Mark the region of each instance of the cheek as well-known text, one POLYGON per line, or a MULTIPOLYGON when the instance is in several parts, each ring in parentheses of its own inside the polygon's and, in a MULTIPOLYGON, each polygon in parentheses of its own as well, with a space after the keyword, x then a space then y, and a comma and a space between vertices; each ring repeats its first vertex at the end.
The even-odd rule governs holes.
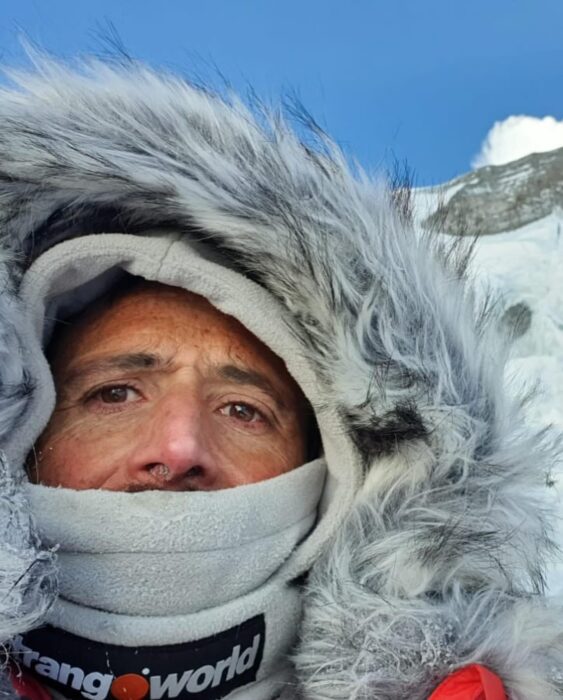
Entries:
POLYGON ((223 425, 223 429, 213 431, 212 442, 218 463, 229 466, 224 466, 232 478, 232 485, 240 485, 248 483, 253 483, 275 477, 302 465, 305 461, 306 455, 305 445, 301 431, 297 426, 278 431, 257 435, 234 429, 225 430, 223 425))
POLYGON ((77 489, 98 488, 112 470, 115 463, 119 459, 123 444, 128 442, 123 440, 123 431, 118 431, 108 426, 92 425, 91 419, 71 420, 55 416, 35 446, 35 467, 30 470, 32 480, 45 485, 77 489))

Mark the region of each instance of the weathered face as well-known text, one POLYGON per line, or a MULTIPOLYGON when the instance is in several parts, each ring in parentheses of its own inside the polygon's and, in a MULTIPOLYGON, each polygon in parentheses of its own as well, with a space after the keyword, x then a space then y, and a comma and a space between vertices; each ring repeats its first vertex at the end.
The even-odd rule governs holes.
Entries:
POLYGON ((185 490, 216 490, 264 480, 289 471, 306 461, 306 402, 282 361, 233 318, 225 315, 200 296, 172 287, 146 282, 104 309, 86 312, 80 321, 60 331, 50 354, 58 399, 51 420, 36 445, 29 478, 42 484, 77 489, 101 489, 131 491, 152 489, 185 490))

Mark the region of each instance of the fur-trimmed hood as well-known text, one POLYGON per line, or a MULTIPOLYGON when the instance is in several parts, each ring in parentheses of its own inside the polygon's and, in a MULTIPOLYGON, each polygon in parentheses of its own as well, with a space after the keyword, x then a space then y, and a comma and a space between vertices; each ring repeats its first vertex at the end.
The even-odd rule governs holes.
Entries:
MULTIPOLYGON (((503 391, 504 350, 486 313, 477 315, 466 278, 467 255, 461 247, 416 234, 394 192, 350 168, 338 148, 311 123, 303 125, 304 139, 297 137, 278 113, 249 108, 233 96, 221 97, 169 75, 158 75, 139 65, 92 64, 75 71, 44 60, 33 73, 15 76, 16 87, 0 90, 0 358, 0 430, 5 442, 26 417, 37 381, 26 365, 19 294, 22 273, 37 256, 61 240, 108 230, 142 234, 155 228, 175 230, 228 258, 234 269, 263 286, 292 317, 292 329, 322 388, 322 403, 338 415, 364 473, 347 517, 313 565, 306 584, 305 613, 294 658, 300 696, 307 700, 324 698, 425 699, 450 671, 476 661, 499 673, 512 700, 553 700, 563 696, 563 622, 542 596, 544 558, 550 552, 549 519, 542 490, 552 458, 546 434, 534 435, 524 426, 520 409, 503 391)), ((21 490, 23 467, 3 460, 1 489, 3 539, 0 552, 0 640, 39 624, 56 591, 54 554, 41 550, 21 490)))

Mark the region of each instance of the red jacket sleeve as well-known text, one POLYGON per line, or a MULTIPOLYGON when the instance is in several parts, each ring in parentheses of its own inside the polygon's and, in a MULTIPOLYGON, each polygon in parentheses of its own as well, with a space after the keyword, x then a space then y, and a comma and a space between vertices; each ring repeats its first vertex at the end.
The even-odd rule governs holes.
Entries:
POLYGON ((51 694, 36 680, 29 675, 11 666, 9 670, 12 684, 16 694, 22 700, 53 700, 51 694))
POLYGON ((475 664, 456 671, 440 684, 430 696, 429 700, 508 700, 503 685, 498 676, 483 666, 475 664))

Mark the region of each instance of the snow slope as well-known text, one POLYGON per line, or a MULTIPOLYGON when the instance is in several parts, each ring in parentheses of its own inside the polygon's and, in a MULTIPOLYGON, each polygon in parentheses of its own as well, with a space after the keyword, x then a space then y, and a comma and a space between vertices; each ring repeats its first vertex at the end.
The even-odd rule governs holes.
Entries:
MULTIPOLYGON (((539 383, 538 392, 528 408, 529 421, 540 428, 550 423, 563 430, 563 212, 555 212, 549 216, 514 231, 480 238, 477 245, 473 271, 480 283, 486 284, 499 295, 501 304, 506 307, 523 301, 532 313, 530 329, 512 345, 512 358, 508 365, 507 380, 509 387, 517 392, 539 383)), ((554 490, 553 496, 557 504, 560 517, 557 535, 558 544, 563 549, 563 462, 553 466, 554 490)), ((549 569, 548 588, 553 595, 563 595, 563 560, 560 556, 549 569)))
MULTIPOLYGON (((527 408, 527 415, 531 424, 540 428, 550 423, 563 432, 563 211, 556 208, 550 215, 511 231, 480 237, 477 241, 472 271, 480 291, 491 291, 502 309, 519 308, 528 309, 524 334, 514 340, 506 377, 509 390, 519 394, 536 385, 538 391, 527 408)), ((450 198, 452 193, 446 185, 439 190, 423 189, 414 192, 415 217, 419 222, 424 221, 437 206, 450 198)), ((563 461, 553 466, 554 486, 548 492, 555 503, 560 516, 555 539, 563 551, 563 461)), ((548 589, 552 595, 563 596, 563 554, 553 562, 548 573, 548 589)))

